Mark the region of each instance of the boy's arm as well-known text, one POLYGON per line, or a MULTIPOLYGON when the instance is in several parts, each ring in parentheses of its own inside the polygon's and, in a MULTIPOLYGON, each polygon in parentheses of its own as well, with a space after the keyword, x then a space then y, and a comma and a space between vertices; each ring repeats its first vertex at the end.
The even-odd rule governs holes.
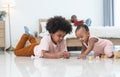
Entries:
POLYGON ((42 51, 43 55, 42 57, 45 58, 51 58, 55 59, 56 58, 60 58, 64 57, 64 52, 52 53, 47 52, 49 51, 42 51))

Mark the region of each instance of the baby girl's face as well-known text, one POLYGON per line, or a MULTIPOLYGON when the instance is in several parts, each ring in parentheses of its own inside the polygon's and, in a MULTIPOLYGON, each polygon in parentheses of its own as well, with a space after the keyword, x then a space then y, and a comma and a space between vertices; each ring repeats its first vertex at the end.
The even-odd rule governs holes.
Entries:
POLYGON ((77 38, 83 43, 83 42, 87 42, 89 37, 89 32, 86 31, 85 28, 82 28, 80 29, 75 33, 77 38))
POLYGON ((53 34, 52 33, 52 38, 55 43, 57 43, 61 42, 64 38, 64 37, 66 34, 66 32, 62 31, 58 30, 60 31, 58 31, 53 34))

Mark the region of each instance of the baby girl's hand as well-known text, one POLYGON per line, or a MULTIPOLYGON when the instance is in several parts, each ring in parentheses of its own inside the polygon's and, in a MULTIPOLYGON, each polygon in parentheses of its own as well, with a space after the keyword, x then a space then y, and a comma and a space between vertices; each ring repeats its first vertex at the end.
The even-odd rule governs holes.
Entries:
POLYGON ((64 58, 69 59, 71 55, 70 54, 69 52, 65 51, 64 52, 64 58))
POLYGON ((85 59, 86 55, 84 54, 80 54, 79 56, 78 54, 78 59, 85 59))

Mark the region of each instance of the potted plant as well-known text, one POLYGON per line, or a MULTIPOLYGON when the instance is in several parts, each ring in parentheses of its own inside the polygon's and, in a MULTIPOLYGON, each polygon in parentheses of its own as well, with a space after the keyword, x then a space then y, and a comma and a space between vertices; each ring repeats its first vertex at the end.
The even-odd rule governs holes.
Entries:
POLYGON ((0 11, 0 21, 4 21, 3 20, 6 15, 6 11, 0 11))

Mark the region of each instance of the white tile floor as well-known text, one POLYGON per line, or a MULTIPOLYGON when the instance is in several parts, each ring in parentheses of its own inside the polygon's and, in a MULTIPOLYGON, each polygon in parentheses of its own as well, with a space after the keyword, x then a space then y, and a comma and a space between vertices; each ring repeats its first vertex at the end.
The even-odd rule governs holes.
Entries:
POLYGON ((31 59, 31 57, 16 57, 12 52, 8 53, 7 52, 4 54, 0 54, 0 77, 120 77, 120 59, 117 61, 112 60, 114 59, 101 60, 95 60, 95 59, 90 61, 86 59, 87 60, 82 60, 76 58, 78 57, 72 57, 69 59, 62 59, 64 58, 58 59, 45 59, 37 58, 31 59))

